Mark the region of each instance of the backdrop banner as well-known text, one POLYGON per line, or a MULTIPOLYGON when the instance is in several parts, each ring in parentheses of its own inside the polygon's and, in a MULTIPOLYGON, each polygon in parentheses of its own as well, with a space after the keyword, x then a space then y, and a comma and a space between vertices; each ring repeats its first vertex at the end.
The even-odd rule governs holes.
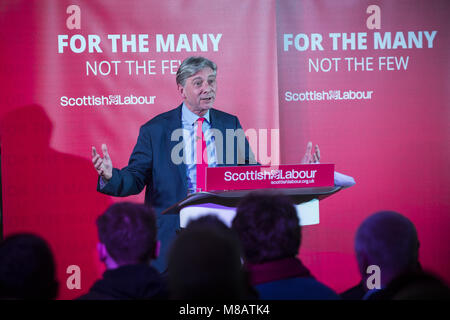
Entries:
POLYGON ((158 114, 177 107, 182 101, 175 80, 175 73, 182 60, 193 55, 203 55, 218 64, 216 108, 237 115, 245 130, 278 130, 278 101, 277 90, 275 2, 257 1, 215 1, 207 4, 202 0, 174 1, 14 1, 1 1, 0 7, 1 49, 1 106, 2 126, 1 139, 3 202, 3 222, 5 235, 25 231, 41 235, 49 242, 56 256, 61 299, 70 299, 85 293, 103 271, 96 255, 97 234, 94 220, 114 201, 144 201, 143 194, 127 198, 112 198, 96 192, 97 174, 91 164, 91 145, 101 151, 101 144, 106 142, 114 166, 120 168, 126 165, 137 139, 139 127, 158 114), (81 289, 75 286, 74 272, 66 272, 73 264, 81 269, 81 289))
POLYGON ((310 140, 320 145, 323 162, 334 162, 337 171, 353 175, 357 185, 322 202, 319 226, 305 228, 300 256, 319 278, 340 292, 360 280, 353 247, 353 241, 356 229, 367 216, 379 210, 395 210, 411 219, 417 229, 420 242, 420 260, 424 267, 450 279, 450 253, 448 249, 450 220, 448 213, 450 208, 449 89, 449 1, 345 1, 277 1, 277 40, 279 83, 281 155, 282 163, 293 163, 299 160, 298 148, 310 140))
POLYGON ((425 1, 284 0, 280 1, 194 0, 168 1, 138 0, 127 2, 117 0, 99 1, 3 0, 0 4, 0 122, 1 166, 4 236, 24 231, 38 234, 48 241, 56 257, 60 299, 73 299, 85 293, 104 270, 96 254, 97 235, 95 220, 112 203, 118 201, 144 202, 143 194, 125 198, 110 197, 96 192, 97 174, 91 163, 91 148, 106 142, 114 167, 126 167, 141 126, 154 116, 178 106, 182 101, 175 82, 175 72, 183 59, 193 55, 205 56, 218 64, 216 108, 238 116, 258 161, 264 164, 299 164, 308 140, 320 145, 323 163, 335 163, 336 170, 355 177, 357 185, 321 202, 320 225, 304 227, 300 257, 318 279, 340 293, 361 280, 353 250, 353 238, 358 225, 371 213, 383 209, 395 210, 409 217, 416 226, 421 244, 420 259, 424 267, 450 281, 449 225, 450 139, 449 114, 449 2, 444 0, 425 1))

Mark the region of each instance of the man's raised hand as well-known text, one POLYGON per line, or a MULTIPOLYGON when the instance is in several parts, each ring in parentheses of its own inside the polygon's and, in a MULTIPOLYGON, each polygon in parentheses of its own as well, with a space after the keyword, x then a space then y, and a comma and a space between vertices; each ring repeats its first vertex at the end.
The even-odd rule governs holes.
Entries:
POLYGON ((107 147, 106 144, 102 144, 102 149, 103 157, 102 159, 98 153, 97 153, 96 149, 93 145, 92 148, 92 162, 97 172, 103 179, 106 182, 110 180, 112 176, 112 171, 113 167, 111 159, 108 153, 107 147))
POLYGON ((306 149, 305 155, 303 157, 301 161, 301 164, 305 164, 320 163, 320 152, 319 147, 317 144, 315 147, 314 152, 315 153, 311 154, 312 150, 312 142, 308 142, 306 149))

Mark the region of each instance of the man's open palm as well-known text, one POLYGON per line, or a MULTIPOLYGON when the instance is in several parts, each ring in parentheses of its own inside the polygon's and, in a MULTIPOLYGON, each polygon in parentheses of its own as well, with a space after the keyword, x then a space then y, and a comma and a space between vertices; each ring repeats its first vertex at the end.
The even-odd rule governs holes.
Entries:
POLYGON ((113 167, 111 159, 108 153, 107 147, 106 144, 102 144, 102 148, 103 158, 101 158, 99 154, 97 152, 95 147, 93 145, 92 150, 92 160, 94 167, 99 175, 102 177, 105 182, 109 181, 111 179, 112 175, 112 171, 113 167))

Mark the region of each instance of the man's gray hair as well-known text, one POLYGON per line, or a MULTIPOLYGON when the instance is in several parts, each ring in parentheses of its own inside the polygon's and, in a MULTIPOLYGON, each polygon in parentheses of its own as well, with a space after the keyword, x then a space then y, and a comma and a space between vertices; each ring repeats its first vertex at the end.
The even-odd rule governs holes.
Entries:
POLYGON ((209 59, 199 56, 191 56, 184 60, 181 64, 177 72, 176 77, 176 83, 184 87, 185 85, 186 79, 194 75, 201 70, 205 68, 210 68, 214 71, 214 75, 217 71, 217 65, 209 59))
POLYGON ((363 254, 370 259, 370 263, 378 265, 383 271, 383 268, 392 272, 400 272, 406 270, 418 261, 418 249, 419 243, 416 229, 413 223, 406 217, 394 211, 382 211, 374 214, 365 219, 356 232, 355 241, 355 249, 358 260, 360 259, 360 255, 363 254))

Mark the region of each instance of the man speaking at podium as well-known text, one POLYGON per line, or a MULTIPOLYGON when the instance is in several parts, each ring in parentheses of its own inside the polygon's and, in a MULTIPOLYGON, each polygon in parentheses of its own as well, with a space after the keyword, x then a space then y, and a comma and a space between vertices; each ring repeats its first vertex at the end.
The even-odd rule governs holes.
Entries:
MULTIPOLYGON (((179 227, 179 217, 175 214, 162 215, 161 212, 184 198, 191 193, 205 190, 205 168, 219 166, 235 166, 239 164, 257 164, 246 137, 244 147, 239 147, 237 134, 231 146, 225 137, 228 129, 235 131, 243 129, 237 117, 213 108, 217 88, 216 77, 217 67, 215 63, 203 57, 189 57, 181 63, 176 75, 176 83, 183 102, 176 108, 156 116, 141 127, 137 141, 127 166, 121 169, 114 168, 105 143, 102 146, 103 158, 97 153, 96 148, 92 146, 92 162, 99 175, 97 190, 105 194, 123 197, 140 193, 145 186, 145 203, 152 206, 157 213, 158 229, 158 238, 161 242, 160 257, 154 261, 154 265, 161 273, 166 269, 166 253, 179 227), (179 137, 182 137, 182 162, 179 152, 174 152, 180 146, 179 137)), ((312 144, 308 142, 307 151, 301 163, 319 162, 320 153, 317 145, 313 155, 311 155, 312 144)))

